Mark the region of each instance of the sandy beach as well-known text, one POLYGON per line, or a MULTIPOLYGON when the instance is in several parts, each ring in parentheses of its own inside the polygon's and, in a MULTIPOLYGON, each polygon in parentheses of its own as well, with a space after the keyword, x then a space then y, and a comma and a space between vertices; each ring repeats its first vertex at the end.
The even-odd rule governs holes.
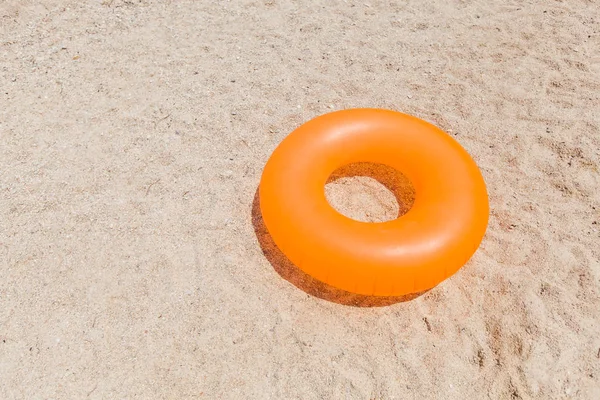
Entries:
MULTIPOLYGON (((534 1, 432 0, 387 1, 192 0, 0 0, 0 399, 600 399, 600 3, 593 0, 534 1), (338 291, 303 274, 278 251, 262 221, 256 194, 263 167, 272 151, 295 127, 325 112, 358 107, 385 108, 411 114, 435 124, 453 136, 478 163, 488 187, 491 212, 487 234, 475 255, 459 272, 428 292, 404 298, 371 298, 338 291)), ((343 214, 368 222, 392 217, 405 206, 372 177, 345 176, 327 184, 327 196, 343 214)))

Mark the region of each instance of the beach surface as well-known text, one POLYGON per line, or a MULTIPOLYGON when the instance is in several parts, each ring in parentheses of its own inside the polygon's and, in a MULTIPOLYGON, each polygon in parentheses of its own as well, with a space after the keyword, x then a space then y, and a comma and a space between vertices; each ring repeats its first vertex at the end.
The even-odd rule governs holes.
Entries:
MULTIPOLYGON (((0 399, 600 399, 600 3, 589 0, 539 1, 426 0, 312 1, 270 0, 204 1, 180 0, 0 0, 0 399), (373 299, 338 291, 304 275, 280 254, 262 223, 256 193, 263 167, 272 151, 295 127, 325 112, 356 107, 378 107, 405 112, 431 122, 449 133, 474 157, 487 183, 491 209, 489 228, 479 250, 459 273, 418 297, 373 299)), ((401 207, 390 192, 372 178, 345 176, 327 185, 327 196, 344 214, 370 222, 393 217, 401 207)))

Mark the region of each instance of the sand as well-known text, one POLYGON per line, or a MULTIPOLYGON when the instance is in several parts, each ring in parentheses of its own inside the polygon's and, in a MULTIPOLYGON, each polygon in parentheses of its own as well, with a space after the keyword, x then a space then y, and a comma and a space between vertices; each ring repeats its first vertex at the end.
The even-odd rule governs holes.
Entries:
MULTIPOLYGON (((416 0, 404 1, 300 1, 0 0, 0 399, 599 399, 600 390, 600 3, 589 0, 539 1, 416 0), (406 112, 432 122, 450 133, 473 155, 487 180, 492 210, 488 232, 477 254, 454 276, 417 298, 375 300, 342 293, 313 281, 280 257, 263 227, 254 198, 262 169, 274 147, 299 124, 325 112, 354 107, 380 107, 406 112)), ((343 177, 327 191, 350 216, 376 219, 394 211, 394 198, 367 178, 343 177)))

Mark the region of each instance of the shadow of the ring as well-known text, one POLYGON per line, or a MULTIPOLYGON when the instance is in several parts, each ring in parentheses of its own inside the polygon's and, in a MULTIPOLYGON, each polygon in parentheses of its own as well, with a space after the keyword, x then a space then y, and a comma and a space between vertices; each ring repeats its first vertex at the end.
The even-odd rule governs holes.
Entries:
MULTIPOLYGON (((426 293, 427 291, 401 296, 388 297, 359 295, 335 288, 316 279, 304 272, 290 261, 277 246, 268 231, 265 225, 261 214, 259 192, 257 188, 252 205, 252 221, 256 236, 263 252, 266 258, 280 276, 308 294, 326 300, 340 304, 358 307, 381 307, 412 300, 426 293)), ((344 173, 335 177, 354 175, 355 171, 349 170, 344 173)), ((382 178, 377 176, 371 175, 377 178, 382 178)))

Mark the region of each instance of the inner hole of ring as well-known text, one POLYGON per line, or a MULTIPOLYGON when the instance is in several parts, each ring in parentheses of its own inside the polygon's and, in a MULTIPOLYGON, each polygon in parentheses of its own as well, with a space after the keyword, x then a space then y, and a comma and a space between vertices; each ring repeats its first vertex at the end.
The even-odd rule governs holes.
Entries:
POLYGON ((407 213, 413 206, 415 199, 415 188, 408 178, 396 169, 383 164, 361 162, 347 165, 337 169, 330 175, 325 186, 325 194, 328 202, 336 211, 349 218, 363 222, 384 222, 396 219, 407 213))

